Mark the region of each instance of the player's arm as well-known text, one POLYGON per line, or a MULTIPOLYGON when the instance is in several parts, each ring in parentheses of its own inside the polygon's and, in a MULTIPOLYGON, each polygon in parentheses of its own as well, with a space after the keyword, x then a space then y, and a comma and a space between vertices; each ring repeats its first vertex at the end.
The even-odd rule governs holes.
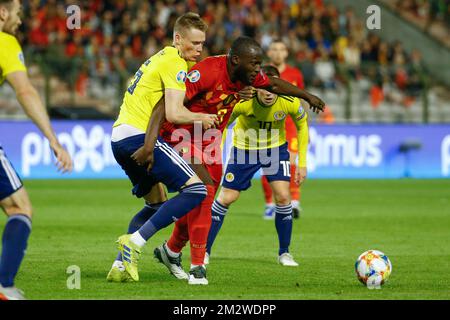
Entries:
POLYGON ((165 120, 165 116, 164 107, 165 101, 162 97, 159 102, 154 107, 148 124, 145 136, 144 145, 131 155, 131 158, 136 161, 137 164, 147 166, 147 171, 150 171, 152 169, 154 156, 154 147, 160 131, 161 127, 165 120))
POLYGON ((165 110, 165 114, 167 121, 176 124, 191 124, 197 121, 201 121, 205 129, 214 127, 217 116, 209 114, 195 113, 188 110, 184 105, 184 101, 186 94, 186 86, 185 82, 187 77, 186 74, 187 67, 185 62, 179 60, 175 62, 169 61, 160 66, 159 73, 162 82, 164 86, 165 110))
POLYGON ((295 178, 295 184, 301 184, 306 179, 307 173, 307 153, 309 138, 309 131, 307 119, 308 117, 306 111, 300 106, 294 106, 297 110, 295 113, 291 113, 291 115, 297 128, 298 154, 298 165, 296 169, 295 178))
POLYGON ((295 86, 288 82, 277 77, 265 76, 269 78, 264 87, 269 91, 273 93, 278 94, 298 97, 308 102, 312 111, 317 112, 317 113, 324 110, 325 103, 318 97, 307 92, 307 91, 303 90, 296 86, 295 86))
POLYGON ((176 89, 167 88, 165 91, 165 103, 166 119, 170 122, 176 124, 189 124, 193 123, 197 121, 202 121, 204 129, 208 129, 215 126, 215 122, 217 121, 217 116, 211 114, 195 113, 190 111, 183 105, 185 96, 185 91, 180 90, 176 89))
POLYGON ((30 82, 26 72, 22 71, 16 71, 6 75, 6 79, 11 85, 15 91, 18 100, 27 115, 38 127, 47 139, 49 140, 50 146, 55 154, 58 162, 58 169, 67 172, 72 170, 72 161, 69 154, 67 152, 59 143, 51 125, 48 114, 43 104, 40 99, 39 94, 30 82))

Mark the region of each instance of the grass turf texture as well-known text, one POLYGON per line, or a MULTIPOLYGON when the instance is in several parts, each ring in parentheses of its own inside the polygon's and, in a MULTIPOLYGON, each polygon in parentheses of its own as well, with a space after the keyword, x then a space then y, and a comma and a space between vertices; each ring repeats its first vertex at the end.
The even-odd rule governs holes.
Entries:
MULTIPOLYGON (((142 202, 132 197, 127 180, 81 181, 25 181, 35 209, 33 228, 26 256, 15 284, 25 291, 28 299, 450 299, 450 180, 444 180, 346 180, 311 180, 306 183, 303 192, 303 212, 300 220, 294 220, 294 225, 291 252, 300 263, 298 268, 283 267, 277 264, 277 238, 273 221, 262 220, 263 200, 260 182, 254 179, 253 185, 230 210, 216 242, 208 271, 209 286, 192 286, 171 276, 164 266, 153 260, 153 249, 169 236, 172 226, 160 232, 147 244, 140 265, 141 282, 120 284, 106 282, 105 278, 117 253, 115 241, 127 228, 129 220, 142 206, 142 202), (393 274, 381 290, 369 290, 359 283, 354 273, 354 263, 359 254, 369 249, 377 249, 386 253, 393 263, 393 274), (81 268, 81 290, 69 290, 66 285, 67 277, 66 268, 75 264, 81 268)), ((189 266, 189 250, 185 250, 183 263, 186 270, 189 266)), ((2 230, 6 220, 2 217, 0 224, 2 230)))

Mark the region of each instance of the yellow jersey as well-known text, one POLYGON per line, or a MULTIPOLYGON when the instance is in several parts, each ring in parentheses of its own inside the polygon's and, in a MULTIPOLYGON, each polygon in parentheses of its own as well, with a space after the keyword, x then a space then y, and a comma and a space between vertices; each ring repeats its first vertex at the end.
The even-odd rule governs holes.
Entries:
POLYGON ((145 132, 154 107, 164 95, 164 90, 170 88, 186 91, 185 82, 188 69, 188 64, 180 55, 176 48, 168 46, 163 49, 142 64, 132 80, 125 94, 118 118, 113 126, 115 127, 122 124, 130 125, 145 132))
POLYGON ((291 116, 297 128, 297 138, 299 142, 298 154, 299 164, 300 167, 306 167, 306 158, 308 142, 308 135, 307 114, 301 105, 300 99, 293 97, 280 95, 272 106, 265 106, 258 100, 257 96, 251 100, 239 102, 234 108, 229 123, 231 123, 236 119, 238 119, 233 129, 234 136, 233 140, 233 144, 236 148, 248 150, 263 149, 278 147, 286 143, 286 137, 285 122, 287 116, 291 116))
POLYGON ((21 46, 20 45, 15 37, 6 33, 0 31, 0 85, 3 83, 7 75, 14 72, 21 71, 27 71, 21 46))

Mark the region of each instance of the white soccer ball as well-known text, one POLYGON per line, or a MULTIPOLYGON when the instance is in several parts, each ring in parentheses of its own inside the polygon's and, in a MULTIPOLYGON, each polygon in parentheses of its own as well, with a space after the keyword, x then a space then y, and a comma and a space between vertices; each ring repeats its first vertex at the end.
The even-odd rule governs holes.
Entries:
POLYGON ((360 255, 356 261, 355 266, 355 271, 358 279, 370 289, 380 289, 382 284, 386 282, 390 275, 392 271, 392 265, 389 259, 383 252, 376 250, 368 250, 360 255))

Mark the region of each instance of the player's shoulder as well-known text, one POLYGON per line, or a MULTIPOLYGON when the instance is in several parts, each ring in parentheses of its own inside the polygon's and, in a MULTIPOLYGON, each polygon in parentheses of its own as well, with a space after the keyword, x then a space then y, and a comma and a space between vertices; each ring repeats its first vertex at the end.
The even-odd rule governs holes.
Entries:
POLYGON ((196 64, 193 68, 208 68, 208 70, 219 68, 223 67, 224 63, 226 66, 226 55, 220 55, 216 56, 210 56, 205 58, 196 64))
POLYGON ((7 33, 0 31, 0 40, 3 41, 13 41, 11 42, 17 41, 16 37, 7 33))
POLYGON ((301 76, 302 74, 300 69, 294 66, 290 65, 287 64, 286 66, 286 70, 284 71, 287 71, 289 73, 299 75, 301 76))
POLYGON ((300 103, 300 99, 296 97, 292 96, 284 95, 279 95, 279 98, 277 102, 279 103, 287 106, 292 105, 297 105, 300 103))
POLYGON ((290 71, 291 72, 300 72, 300 70, 296 67, 292 65, 288 64, 286 64, 286 70, 290 71))
POLYGON ((191 68, 189 70, 187 77, 189 83, 195 83, 200 81, 201 84, 208 87, 223 78, 223 75, 226 70, 226 56, 211 56, 204 59, 197 63, 191 68))
POLYGON ((241 100, 236 104, 234 108, 242 111, 243 110, 248 110, 252 109, 257 102, 257 98, 255 96, 255 98, 247 100, 241 100))
POLYGON ((20 45, 16 37, 12 35, 0 31, 0 44, 2 48, 3 49, 7 49, 5 50, 16 48, 20 48, 20 45))
POLYGON ((276 104, 277 109, 278 109, 287 113, 295 113, 299 108, 300 105, 301 107, 301 102, 299 98, 292 96, 283 95, 279 95, 276 104))
POLYGON ((162 49, 152 57, 152 59, 157 58, 158 58, 162 61, 161 65, 179 65, 187 68, 187 61, 181 57, 178 51, 175 47, 167 46, 166 47, 162 49))

